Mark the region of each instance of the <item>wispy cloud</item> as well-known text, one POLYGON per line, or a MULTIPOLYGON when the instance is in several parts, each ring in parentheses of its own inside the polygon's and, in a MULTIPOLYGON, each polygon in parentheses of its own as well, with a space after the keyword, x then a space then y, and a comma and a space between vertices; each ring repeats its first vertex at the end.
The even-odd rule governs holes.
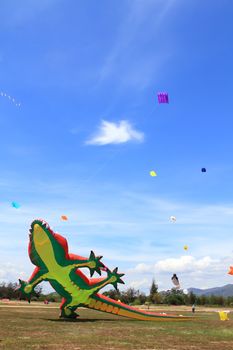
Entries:
POLYGON ((126 86, 133 86, 142 89, 148 86, 156 73, 158 75, 162 65, 171 55, 169 50, 163 46, 162 42, 157 34, 161 25, 172 8, 175 3, 175 0, 157 1, 150 0, 146 1, 142 0, 137 0, 130 3, 129 8, 125 10, 126 16, 122 19, 115 42, 110 50, 100 71, 99 79, 100 83, 109 78, 114 79, 126 86), (153 42, 153 47, 157 47, 156 53, 152 54, 150 50, 143 51, 141 48, 144 42, 153 42), (143 31, 143 38, 141 34, 143 31))
POLYGON ((1 25, 13 27, 19 26, 24 24, 29 21, 33 20, 38 14, 43 13, 48 10, 53 6, 57 5, 60 0, 43 0, 37 1, 23 0, 20 2, 20 6, 18 6, 18 2, 14 0, 9 0, 5 2, 5 4, 1 6, 1 13, 0 17, 1 21, 1 25))
POLYGON ((141 142, 144 140, 144 135, 142 132, 135 130, 131 124, 127 121, 123 120, 118 123, 110 122, 102 120, 98 133, 86 142, 86 144, 92 145, 96 145, 100 146, 110 144, 118 144, 125 143, 130 141, 134 141, 141 142))

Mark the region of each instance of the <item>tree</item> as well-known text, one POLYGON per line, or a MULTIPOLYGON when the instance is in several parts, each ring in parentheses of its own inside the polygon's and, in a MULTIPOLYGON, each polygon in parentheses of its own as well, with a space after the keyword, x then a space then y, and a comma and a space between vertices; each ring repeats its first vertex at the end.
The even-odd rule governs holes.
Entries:
POLYGON ((133 303, 133 305, 141 305, 145 304, 146 300, 146 296, 142 291, 141 293, 138 289, 137 294, 137 296, 133 303))
POLYGON ((153 278, 152 283, 150 289, 150 293, 148 298, 149 302, 154 303, 156 303, 157 299, 158 289, 158 285, 156 284, 154 279, 153 278))
POLYGON ((164 303, 168 304, 169 305, 184 305, 185 303, 185 294, 181 291, 177 290, 174 288, 172 288, 172 289, 166 292, 166 295, 164 299, 164 303))
POLYGON ((1 283, 0 286, 0 298, 4 298, 11 299, 17 298, 17 293, 15 289, 17 285, 16 283, 11 283, 11 282, 7 284, 5 283, 1 283))
POLYGON ((189 294, 189 301, 192 306, 196 301, 196 297, 195 294, 191 291, 189 294))
POLYGON ((132 304, 138 296, 139 295, 139 291, 134 289, 135 288, 130 288, 126 290, 127 291, 122 292, 121 297, 121 301, 124 303, 128 304, 132 304))
POLYGON ((199 299, 199 303, 202 305, 206 305, 207 303, 207 299, 205 295, 201 295, 198 299, 199 299))
POLYGON ((103 295, 107 296, 112 299, 116 300, 120 300, 119 299, 121 300, 121 292, 120 291, 115 289, 111 289, 111 290, 104 292, 103 295))
POLYGON ((43 291, 43 287, 41 286, 39 286, 37 285, 34 290, 35 291, 35 295, 38 299, 43 293, 41 292, 43 291))
POLYGON ((146 296, 145 293, 141 292, 142 293, 139 293, 138 297, 140 304, 140 305, 145 304, 146 300, 146 296))

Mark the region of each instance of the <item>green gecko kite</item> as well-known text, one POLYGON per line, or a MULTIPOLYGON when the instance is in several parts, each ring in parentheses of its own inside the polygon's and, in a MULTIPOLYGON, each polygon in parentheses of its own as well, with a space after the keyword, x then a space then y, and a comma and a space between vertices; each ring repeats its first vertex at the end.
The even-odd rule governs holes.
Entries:
POLYGON ((118 273, 118 267, 111 271, 100 261, 102 257, 96 255, 91 251, 89 259, 68 252, 68 245, 66 239, 60 235, 54 232, 44 220, 34 220, 31 225, 30 231, 29 254, 31 261, 36 267, 31 276, 27 282, 19 280, 20 284, 19 289, 22 295, 30 301, 34 289, 41 281, 49 281, 54 290, 63 297, 62 302, 60 307, 61 311, 60 317, 67 318, 75 318, 78 316, 74 311, 79 307, 86 307, 118 315, 141 320, 183 320, 188 317, 157 313, 145 312, 109 298, 98 293, 100 289, 111 283, 116 289, 118 283, 124 283, 121 278, 124 274, 118 273), (103 278, 87 278, 80 268, 89 268, 91 276, 96 272, 101 275, 101 271, 105 271, 108 275, 103 278))

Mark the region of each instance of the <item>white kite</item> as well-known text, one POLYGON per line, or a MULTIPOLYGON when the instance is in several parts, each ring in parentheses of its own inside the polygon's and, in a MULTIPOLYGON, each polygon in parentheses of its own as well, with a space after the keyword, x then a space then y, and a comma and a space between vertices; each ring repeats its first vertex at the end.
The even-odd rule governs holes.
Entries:
POLYGON ((173 274, 172 278, 171 279, 173 283, 174 284, 176 289, 180 289, 180 285, 179 280, 176 274, 173 274))
POLYGON ((170 216, 170 221, 174 223, 176 222, 176 217, 174 216, 170 216))

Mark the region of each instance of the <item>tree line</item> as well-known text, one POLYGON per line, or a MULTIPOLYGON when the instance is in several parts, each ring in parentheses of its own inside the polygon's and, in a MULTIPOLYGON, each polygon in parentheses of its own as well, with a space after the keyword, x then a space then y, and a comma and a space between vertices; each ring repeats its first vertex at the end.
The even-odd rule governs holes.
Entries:
MULTIPOLYGON (((20 293, 17 289, 18 285, 17 283, 13 283, 9 282, 11 283, 1 283, 0 286, 0 299, 23 299, 20 294, 20 293)), ((37 300, 43 295, 42 292, 42 287, 38 286, 35 288, 35 292, 33 293, 32 300, 37 300)))
MULTIPOLYGON (((170 290, 166 291, 158 292, 158 286, 153 279, 148 296, 143 292, 134 288, 129 288, 123 291, 112 289, 103 293, 104 295, 109 297, 115 300, 119 300, 124 303, 131 305, 145 305, 149 306, 154 304, 177 305, 208 305, 229 306, 233 306, 233 296, 227 297, 211 295, 209 296, 201 295, 203 296, 197 296, 193 293, 184 294, 182 290, 178 290, 174 288, 170 290)), ((0 283, 0 299, 21 299, 20 293, 16 289, 18 283, 0 283)), ((31 300, 37 300, 42 301, 46 300, 52 302, 61 302, 61 296, 54 292, 47 294, 43 294, 42 289, 39 285, 35 288, 35 292, 31 300)))
POLYGON ((210 306, 214 305, 223 306, 233 306, 233 296, 226 297, 213 295, 207 296, 203 295, 197 296, 192 292, 185 294, 182 290, 178 290, 174 288, 170 290, 166 291, 158 292, 158 287, 153 279, 149 294, 148 295, 133 288, 130 288, 122 292, 117 290, 112 290, 102 293, 113 299, 118 300, 127 304, 136 305, 140 305, 145 304, 149 306, 154 304, 177 305, 194 305, 192 304, 201 305, 205 305, 210 306))

